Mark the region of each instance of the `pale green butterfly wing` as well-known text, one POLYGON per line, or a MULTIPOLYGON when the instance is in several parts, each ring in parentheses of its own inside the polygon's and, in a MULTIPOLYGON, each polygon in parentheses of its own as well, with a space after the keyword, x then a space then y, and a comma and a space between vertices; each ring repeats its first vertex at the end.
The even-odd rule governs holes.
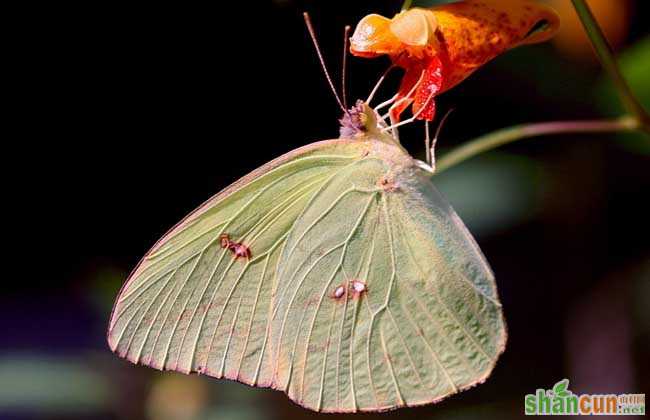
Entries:
POLYGON ((473 239, 455 213, 413 161, 395 147, 374 141, 372 153, 342 170, 321 191, 297 221, 288 238, 278 266, 279 281, 271 326, 275 356, 276 387, 285 390, 294 401, 314 410, 332 412, 378 411, 433 402, 486 380, 505 345, 506 333, 493 275, 473 239), (368 286, 365 292, 342 299, 334 298, 334 290, 352 280, 362 281, 368 286))
POLYGON ((112 350, 134 362, 184 372, 194 371, 285 391, 291 399, 312 410, 333 412, 376 411, 429 403, 483 381, 490 373, 505 344, 505 327, 492 273, 464 225, 409 156, 397 147, 376 140, 352 141, 338 140, 313 144, 271 162, 211 199, 165 236, 143 259, 123 288, 114 309, 108 335, 112 350), (229 252, 219 247, 218 238, 222 232, 251 246, 251 261, 235 260, 229 252), (363 293, 336 298, 333 290, 356 278, 368 286, 363 293))
POLYGON ((271 352, 266 349, 266 334, 272 294, 276 286, 275 269, 288 233, 310 200, 336 172, 360 157, 360 144, 337 140, 316 143, 289 153, 271 162, 243 178, 208 201, 169 232, 148 252, 122 288, 114 307, 108 332, 109 346, 117 353, 133 362, 168 370, 203 372, 212 376, 237 379, 250 384, 269 385, 271 380, 270 363, 271 352), (218 237, 225 232, 234 240, 248 245, 253 255, 248 262, 245 258, 235 259, 230 251, 222 248, 218 237))

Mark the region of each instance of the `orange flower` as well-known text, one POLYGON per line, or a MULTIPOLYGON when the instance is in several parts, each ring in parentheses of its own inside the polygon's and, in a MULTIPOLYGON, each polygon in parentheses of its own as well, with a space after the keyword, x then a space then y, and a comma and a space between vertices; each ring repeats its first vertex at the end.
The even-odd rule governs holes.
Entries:
POLYGON ((516 46, 546 41, 554 35, 559 27, 559 18, 556 12, 550 8, 529 0, 469 0, 433 7, 429 9, 415 8, 400 13, 391 19, 375 14, 368 15, 359 22, 351 39, 351 53, 357 56, 370 58, 388 54, 394 64, 405 69, 395 106, 391 109, 391 115, 396 121, 409 105, 413 104, 412 110, 418 119, 432 120, 435 113, 434 96, 455 86, 481 66, 500 54, 516 46))

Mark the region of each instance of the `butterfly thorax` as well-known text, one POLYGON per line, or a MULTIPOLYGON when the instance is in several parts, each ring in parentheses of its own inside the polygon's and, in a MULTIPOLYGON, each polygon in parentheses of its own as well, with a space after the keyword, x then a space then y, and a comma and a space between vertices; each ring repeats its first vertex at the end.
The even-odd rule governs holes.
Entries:
POLYGON ((390 135, 390 131, 385 130, 386 126, 378 116, 375 110, 362 101, 358 101, 341 119, 340 139, 364 143, 366 147, 363 153, 363 159, 377 159, 385 163, 388 169, 382 178, 377 180, 376 187, 388 192, 394 192, 408 188, 412 181, 422 169, 417 160, 412 157, 401 145, 397 139, 390 135))

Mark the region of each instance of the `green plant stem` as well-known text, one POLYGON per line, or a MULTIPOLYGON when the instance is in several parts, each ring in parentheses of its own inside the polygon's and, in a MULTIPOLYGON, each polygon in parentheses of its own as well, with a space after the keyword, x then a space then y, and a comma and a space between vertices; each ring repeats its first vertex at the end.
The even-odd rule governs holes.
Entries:
POLYGON ((615 85, 624 106, 630 114, 637 118, 640 124, 641 128, 650 133, 650 117, 646 111, 636 98, 622 74, 615 58, 613 51, 585 0, 572 0, 573 5, 583 25, 588 36, 603 67, 612 79, 615 85))
POLYGON ((535 123, 519 125, 498 130, 475 139, 447 153, 438 160, 435 173, 437 174, 457 164, 481 153, 512 142, 527 138, 553 134, 580 133, 603 133, 608 132, 631 131, 639 129, 639 123, 637 119, 629 116, 625 116, 618 119, 606 120, 566 121, 535 123))
POLYGON ((412 0, 405 0, 403 3, 401 10, 404 11, 408 10, 411 6, 412 2, 412 0))

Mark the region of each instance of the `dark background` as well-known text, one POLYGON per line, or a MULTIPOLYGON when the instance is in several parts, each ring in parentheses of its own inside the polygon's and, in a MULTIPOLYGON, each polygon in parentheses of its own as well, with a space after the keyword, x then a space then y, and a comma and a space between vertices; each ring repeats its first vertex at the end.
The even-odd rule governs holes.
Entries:
MULTIPOLYGON (((326 85, 302 22, 301 11, 310 11, 333 77, 339 81, 343 28, 371 12, 391 16, 400 8, 400 1, 279 1, 235 2, 211 7, 101 4, 25 10, 26 23, 20 32, 25 47, 15 43, 18 92, 12 109, 24 118, 17 142, 27 150, 29 174, 8 180, 28 199, 15 209, 28 220, 14 265, 18 273, 6 274, 0 301, 0 418, 92 419, 186 419, 314 417, 278 393, 205 378, 190 377, 133 366, 109 353, 104 336, 113 299, 129 271, 153 243, 188 212, 233 181, 276 156, 314 140, 337 137, 339 110, 326 85)), ((635 135, 571 135, 526 140, 469 161, 433 178, 471 230, 494 269, 509 328, 509 345, 488 382, 434 406, 396 411, 375 417, 427 418, 520 417, 524 395, 569 377, 572 392, 631 393, 649 389, 650 295, 650 139, 635 135)), ((440 153, 490 130, 525 122, 616 116, 622 112, 615 94, 584 40, 578 22, 572 20, 568 0, 556 0, 566 25, 556 42, 514 50, 492 62, 438 101, 440 113, 455 108, 440 137, 440 153)), ((592 4, 620 56, 623 69, 646 107, 650 104, 650 45, 647 1, 593 2, 592 4)), ((350 100, 366 96, 389 61, 350 59, 350 100)), ((421 125, 402 130, 403 143, 414 155, 423 156, 421 125)), ((400 78, 396 72, 379 94, 387 99, 400 78)))

